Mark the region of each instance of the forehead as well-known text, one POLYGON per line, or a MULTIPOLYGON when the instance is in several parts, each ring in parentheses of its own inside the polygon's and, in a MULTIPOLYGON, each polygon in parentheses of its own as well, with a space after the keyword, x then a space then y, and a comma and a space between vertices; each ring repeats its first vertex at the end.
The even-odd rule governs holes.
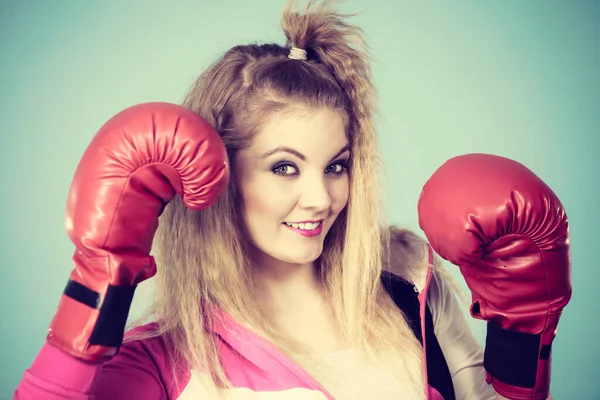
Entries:
POLYGON ((267 151, 279 146, 291 147, 308 156, 312 154, 328 153, 332 151, 336 151, 348 143, 343 115, 338 111, 326 108, 318 109, 311 109, 301 108, 288 111, 274 113, 267 117, 266 122, 253 139, 251 143, 251 148, 258 152, 267 151))

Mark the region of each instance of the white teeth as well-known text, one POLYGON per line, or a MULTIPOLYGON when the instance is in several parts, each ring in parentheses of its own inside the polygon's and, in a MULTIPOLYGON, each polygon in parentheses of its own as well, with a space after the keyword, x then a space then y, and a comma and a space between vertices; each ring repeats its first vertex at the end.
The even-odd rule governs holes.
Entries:
POLYGON ((297 229, 308 230, 313 230, 317 228, 320 224, 322 222, 310 223, 292 223, 286 222, 287 225, 297 229))

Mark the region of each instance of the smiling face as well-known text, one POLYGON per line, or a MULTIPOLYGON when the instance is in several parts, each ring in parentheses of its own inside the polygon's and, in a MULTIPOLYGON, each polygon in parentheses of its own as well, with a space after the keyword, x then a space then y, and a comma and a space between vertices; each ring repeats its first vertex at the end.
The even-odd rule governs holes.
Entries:
POLYGON ((292 264, 305 264, 314 262, 322 253, 325 237, 338 216, 348 202, 349 186, 348 166, 350 154, 349 142, 346 135, 343 116, 338 112, 328 109, 308 110, 304 108, 297 108, 293 111, 274 114, 252 140, 251 145, 236 154, 235 172, 240 195, 244 226, 251 243, 258 251, 259 263, 277 261, 292 264))

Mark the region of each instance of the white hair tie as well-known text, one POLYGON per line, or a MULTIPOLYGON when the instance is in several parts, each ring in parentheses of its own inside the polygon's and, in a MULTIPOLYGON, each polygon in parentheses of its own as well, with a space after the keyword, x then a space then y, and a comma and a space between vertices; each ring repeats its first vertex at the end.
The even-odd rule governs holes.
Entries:
POLYGON ((288 56, 289 59, 298 60, 307 60, 307 52, 303 49, 292 47, 288 56))

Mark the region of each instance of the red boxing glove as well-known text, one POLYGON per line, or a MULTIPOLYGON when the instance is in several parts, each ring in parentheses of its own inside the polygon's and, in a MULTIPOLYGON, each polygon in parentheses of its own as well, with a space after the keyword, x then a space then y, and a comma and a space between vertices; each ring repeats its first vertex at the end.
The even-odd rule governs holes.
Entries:
POLYGON ((556 195, 538 176, 521 164, 506 158, 484 154, 469 154, 450 159, 436 171, 424 186, 418 202, 419 223, 432 247, 441 257, 458 266, 472 293, 471 316, 488 321, 484 363, 490 381, 497 392, 510 399, 546 399, 549 395, 551 372, 551 348, 562 311, 569 301, 572 293, 571 281, 568 220, 565 210, 556 195))
POLYGON ((105 361, 115 355, 122 342, 127 318, 136 285, 156 274, 156 266, 150 252, 159 217, 167 203, 177 194, 190 209, 199 211, 212 205, 225 189, 230 174, 226 150, 219 136, 208 123, 192 111, 177 105, 165 103, 147 103, 130 107, 111 118, 97 133, 86 150, 77 168, 69 193, 66 220, 67 231, 76 248, 73 260, 75 266, 51 323, 47 337, 49 343, 78 358, 98 362, 105 361))

